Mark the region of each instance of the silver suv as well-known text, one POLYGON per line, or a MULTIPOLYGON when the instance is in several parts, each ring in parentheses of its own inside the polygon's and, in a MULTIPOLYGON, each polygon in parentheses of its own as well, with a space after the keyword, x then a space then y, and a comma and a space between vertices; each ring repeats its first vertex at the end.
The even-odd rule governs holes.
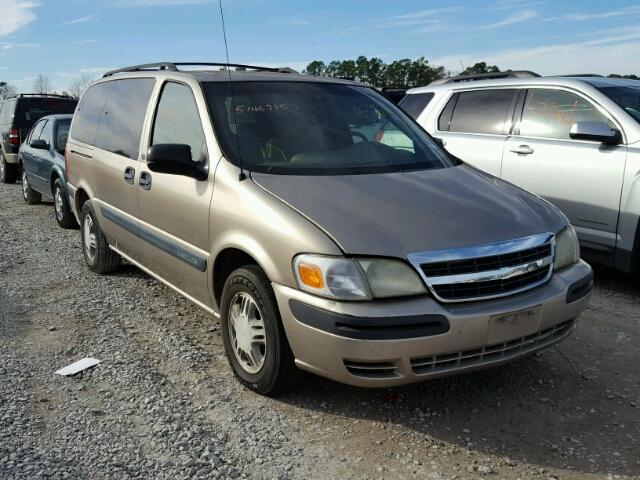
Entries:
POLYGON ((124 257, 221 320, 225 351, 235 375, 248 387, 263 394, 275 394, 291 386, 301 369, 358 386, 379 387, 407 383, 504 363, 555 343, 567 336, 587 304, 592 282, 591 268, 580 260, 575 232, 559 209, 520 189, 455 161, 397 108, 372 89, 351 81, 303 76, 280 70, 243 66, 234 71, 182 71, 174 63, 130 67, 109 73, 85 92, 73 120, 66 153, 69 196, 80 225, 84 257, 89 268, 98 273, 113 271, 124 257))
POLYGON ((435 82, 426 87, 410 90, 400 105, 429 133, 442 141, 451 154, 483 170, 520 186, 552 202, 566 214, 577 232, 585 258, 629 272, 640 273, 640 81, 613 79, 595 76, 567 77, 540 77, 530 72, 508 72, 498 74, 456 77, 435 82))

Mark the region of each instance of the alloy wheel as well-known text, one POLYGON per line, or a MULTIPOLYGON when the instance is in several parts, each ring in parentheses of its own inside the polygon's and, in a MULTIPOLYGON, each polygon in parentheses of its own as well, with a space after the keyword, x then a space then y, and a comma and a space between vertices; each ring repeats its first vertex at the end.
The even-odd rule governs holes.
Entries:
POLYGON ((247 293, 241 292, 234 296, 230 304, 228 327, 234 355, 240 365, 247 373, 254 374, 260 371, 265 362, 266 354, 266 342, 265 327, 262 314, 254 298, 247 293))
POLYGON ((23 169, 22 176, 22 191, 23 197, 25 200, 25 202, 28 198, 29 186, 29 184, 26 172, 23 169))
POLYGON ((63 217, 64 207, 64 201, 62 192, 60 188, 55 188, 54 199, 55 213, 58 220, 62 221, 63 217))
POLYGON ((95 226, 91 215, 85 215, 83 223, 83 233, 84 247, 85 253, 91 262, 95 261, 96 253, 96 237, 95 226))

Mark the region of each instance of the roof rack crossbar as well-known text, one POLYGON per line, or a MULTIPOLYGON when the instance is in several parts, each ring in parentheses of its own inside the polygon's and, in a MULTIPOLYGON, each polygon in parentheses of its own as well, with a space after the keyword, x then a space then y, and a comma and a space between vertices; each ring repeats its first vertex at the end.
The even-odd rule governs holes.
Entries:
POLYGON ((445 78, 432 82, 431 85, 441 85, 446 84, 480 80, 510 78, 519 78, 540 77, 540 75, 534 72, 524 70, 516 71, 509 70, 502 72, 496 72, 456 76, 445 78))
POLYGON ((160 70, 179 71, 178 66, 213 66, 227 68, 233 68, 237 70, 248 70, 265 71, 277 73, 295 73, 295 71, 287 67, 282 68, 272 67, 267 67, 243 64, 221 63, 211 62, 162 62, 158 63, 153 63, 131 66, 118 69, 106 72, 102 78, 121 73, 133 72, 149 70, 160 70))

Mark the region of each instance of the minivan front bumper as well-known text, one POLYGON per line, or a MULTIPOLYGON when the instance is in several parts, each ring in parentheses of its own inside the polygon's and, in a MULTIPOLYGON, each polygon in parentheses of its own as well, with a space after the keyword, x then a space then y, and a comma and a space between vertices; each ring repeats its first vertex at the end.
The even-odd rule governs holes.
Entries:
POLYGON ((441 304, 430 297, 366 302, 342 302, 321 298, 278 284, 273 285, 285 330, 299 368, 351 385, 366 387, 383 387, 403 384, 465 372, 505 363, 557 343, 570 333, 578 316, 587 307, 592 285, 592 269, 587 263, 582 261, 556 272, 546 284, 521 294, 493 300, 455 304, 441 304))

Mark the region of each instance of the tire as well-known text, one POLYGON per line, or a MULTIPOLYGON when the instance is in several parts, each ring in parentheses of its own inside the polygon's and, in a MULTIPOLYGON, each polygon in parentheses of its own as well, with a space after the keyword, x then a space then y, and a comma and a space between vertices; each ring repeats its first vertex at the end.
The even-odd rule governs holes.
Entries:
POLYGON ((32 205, 37 204, 41 202, 41 194, 33 189, 29 183, 26 171, 22 168, 22 195, 24 200, 27 204, 32 205))
POLYGON ((224 285, 221 303, 221 323, 225 353, 236 378, 248 388, 262 395, 273 396, 283 393, 294 388, 301 378, 302 373, 295 365, 293 355, 283 328, 276 300, 270 283, 264 272, 257 266, 251 265, 236 270, 229 276, 224 285), (252 342, 249 348, 252 352, 252 359, 246 354, 247 332, 251 333, 252 342), (242 306, 251 300, 256 304, 247 306, 245 321, 242 320, 242 306), (246 326, 250 324, 247 318, 252 318, 251 327, 246 326), (259 343, 264 341, 264 349, 259 343), (260 320, 263 327, 259 329, 260 320), (252 367, 247 363, 254 363, 252 367), (261 361, 252 361, 261 358, 261 361))
POLYGON ((6 162, 4 155, 0 152, 0 182, 7 184, 14 184, 18 176, 18 165, 14 164, 10 164, 6 162))
POLYGON ((72 211, 69 204, 69 199, 61 180, 58 178, 54 183, 53 189, 54 203, 54 215, 59 226, 66 229, 77 228, 78 224, 72 211))
POLYGON ((81 237, 83 254, 88 267, 94 272, 100 274, 110 273, 116 270, 120 263, 120 256, 109 248, 108 242, 101 229, 95 213, 89 200, 88 201, 83 204, 80 216, 81 224, 81 237))

